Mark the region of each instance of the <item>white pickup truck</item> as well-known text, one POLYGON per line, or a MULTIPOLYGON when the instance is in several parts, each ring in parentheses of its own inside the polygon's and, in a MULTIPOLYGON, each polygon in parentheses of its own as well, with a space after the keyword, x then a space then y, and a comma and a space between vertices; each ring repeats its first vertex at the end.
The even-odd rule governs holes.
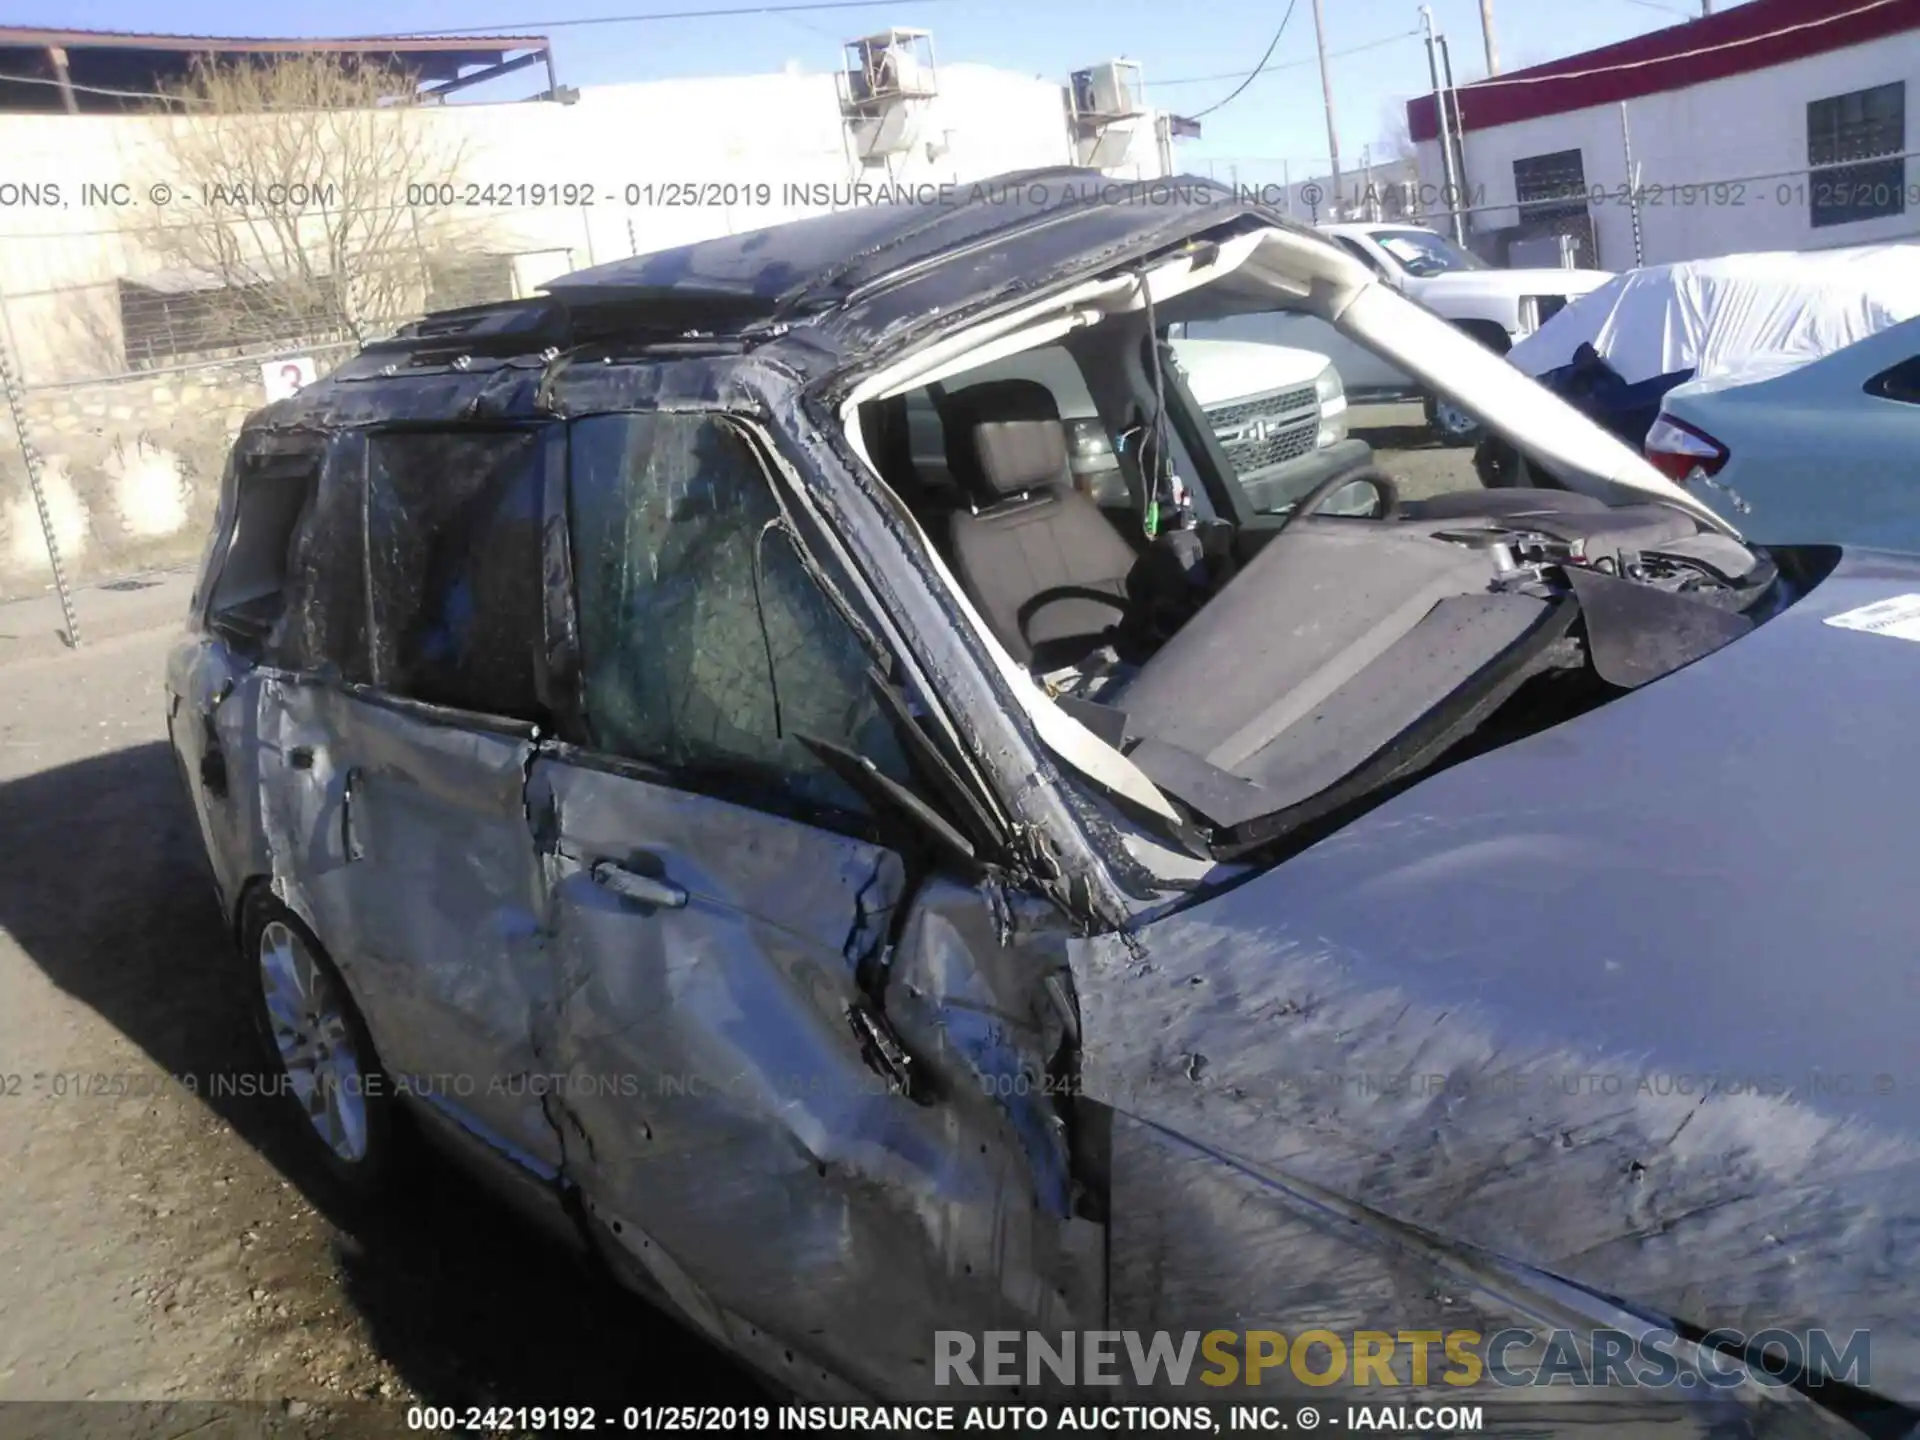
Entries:
MULTIPOLYGON (((1338 370, 1324 354, 1268 343, 1174 338, 1171 354, 1256 511, 1279 513, 1327 479, 1369 465, 1373 451, 1365 441, 1347 434, 1347 402, 1338 370)), ((1054 345, 1031 350, 966 373, 965 384, 1020 378, 1047 387, 1068 430, 1071 468, 1076 485, 1105 507, 1123 510, 1132 505, 1107 426, 1102 422, 1076 362, 1063 346, 1054 345)), ((944 440, 934 401, 921 389, 907 396, 907 416, 915 463, 924 476, 946 471, 944 440)))
MULTIPOLYGON (((1319 226, 1320 231, 1366 264, 1386 282, 1503 354, 1569 302, 1612 279, 1611 274, 1593 269, 1496 269, 1434 231, 1406 223, 1339 223, 1319 226)), ((1185 333, 1195 338, 1263 341, 1324 353, 1336 364, 1349 397, 1356 402, 1420 399, 1426 403, 1429 423, 1447 440, 1464 443, 1474 438, 1477 422, 1451 406, 1424 395, 1414 381, 1317 318, 1301 314, 1280 312, 1190 324, 1185 333)))

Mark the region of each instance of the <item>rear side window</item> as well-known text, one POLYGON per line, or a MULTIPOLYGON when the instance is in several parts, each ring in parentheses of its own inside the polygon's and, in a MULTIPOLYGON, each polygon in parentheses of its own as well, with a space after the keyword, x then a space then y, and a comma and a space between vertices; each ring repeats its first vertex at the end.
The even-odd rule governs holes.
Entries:
POLYGON ((321 454, 317 445, 312 451, 283 454, 235 453, 230 462, 234 495, 232 524, 213 540, 223 548, 210 552, 203 563, 200 593, 208 596, 208 617, 213 626, 250 656, 257 656, 285 612, 294 541, 300 521, 314 499, 321 469, 321 454))
POLYGON ((871 659, 860 639, 804 567, 758 457, 740 432, 713 416, 640 413, 591 417, 575 423, 570 440, 570 519, 577 592, 585 709, 592 743, 602 751, 804 802, 860 810, 858 798, 799 741, 803 734, 864 755, 894 779, 907 780, 909 769, 866 679, 871 659))
MULTIPOLYGON (((307 485, 308 499, 297 526, 285 566, 284 611, 270 648, 273 660, 289 667, 361 683, 369 680, 364 538, 365 486, 364 455, 356 435, 334 439, 316 477, 307 485)), ((268 501, 262 489, 263 509, 278 514, 285 500, 268 501)), ((243 502, 238 524, 243 529, 249 521, 243 502)))
POLYGON ((369 630, 374 683, 399 696, 469 711, 531 721, 545 719, 537 691, 539 656, 544 644, 541 542, 545 440, 539 431, 377 432, 368 443, 367 556, 372 612, 369 630))

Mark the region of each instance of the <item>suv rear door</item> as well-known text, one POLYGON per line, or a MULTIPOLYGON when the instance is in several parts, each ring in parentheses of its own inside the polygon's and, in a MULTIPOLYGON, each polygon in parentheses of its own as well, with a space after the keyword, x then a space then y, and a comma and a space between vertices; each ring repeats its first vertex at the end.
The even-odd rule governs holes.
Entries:
POLYGON ((427 1104, 537 1173, 553 1174, 559 1153, 538 1077, 546 1067, 532 1044, 526 1014, 545 1000, 548 971, 542 962, 540 873, 526 819, 522 788, 545 711, 540 698, 544 643, 541 535, 547 472, 561 442, 558 427, 440 427, 364 431, 368 685, 355 694, 328 694, 329 729, 343 766, 342 820, 353 942, 350 975, 388 1071, 427 1104))
POLYGON ((558 429, 435 426, 299 435, 250 434, 239 446, 203 586, 206 631, 175 658, 170 728, 202 816, 224 903, 237 909, 245 883, 262 878, 314 929, 348 982, 390 1076, 461 1127, 536 1170, 551 1173, 559 1150, 532 1076, 539 1066, 525 1017, 544 995, 538 908, 543 888, 521 796, 538 724, 543 635, 542 508, 546 466, 558 453, 558 429))

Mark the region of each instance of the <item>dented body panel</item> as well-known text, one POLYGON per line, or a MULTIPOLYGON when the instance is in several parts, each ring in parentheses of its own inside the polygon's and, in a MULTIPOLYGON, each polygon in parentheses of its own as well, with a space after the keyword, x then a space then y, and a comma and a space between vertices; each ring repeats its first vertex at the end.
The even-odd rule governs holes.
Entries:
MULTIPOLYGON (((1184 203, 983 205, 943 218, 831 216, 797 252, 746 235, 589 271, 555 287, 567 304, 640 303, 748 317, 745 337, 676 336, 672 355, 609 343, 398 364, 376 348, 250 421, 240 452, 330 441, 296 559, 367 541, 367 438, 390 426, 541 428, 539 724, 391 700, 368 677, 262 657, 207 622, 207 585, 169 670, 169 728, 228 914, 263 885, 328 947, 406 1099, 462 1134, 634 1285, 798 1393, 826 1398, 954 1399, 934 1385, 935 1331, 1429 1329, 1629 1322, 1874 1330, 1873 1387, 1920 1408, 1914 1297, 1920 1122, 1910 1078, 1920 909, 1907 899, 1917 772, 1892 765, 1920 697, 1920 649, 1819 623, 1838 611, 1920 587, 1920 564, 1862 555, 1752 636, 1594 712, 1429 777, 1295 856, 1210 872, 1237 881, 1208 896, 1147 865, 1127 816, 1074 780, 1033 724, 1029 678, 995 662, 901 504, 854 451, 837 409, 879 366, 936 332, 1240 223, 1298 229, 1219 193, 1184 203), (566 431, 574 419, 628 411, 716 414, 757 445, 787 533, 813 545, 807 572, 863 633, 902 710, 951 740, 944 777, 985 816, 972 845, 790 806, 749 807, 705 780, 594 752, 583 730, 566 431), (1844 1068, 1868 1093, 1683 1093, 1674 1079, 1844 1068), (1830 694, 1874 697, 1834 718, 1830 694)), ((1830 1417, 1795 1392, 1747 1388, 1673 1407, 1680 1433, 1828 1433, 1830 1417)), ((285 624, 310 639, 381 623, 351 598, 285 624)), ((236 522, 230 470, 211 571, 236 522)))
MULTIPOLYGON (((1075 946, 1088 1094, 1210 1155, 1170 1196, 1159 1143, 1115 1148, 1115 1300, 1136 1289, 1129 1274, 1177 1244, 1230 1168, 1261 1190, 1340 1209, 1342 1229, 1421 1243, 1457 1265, 1496 1255, 1702 1329, 1871 1331, 1873 1389, 1910 1405, 1920 1402, 1920 1343, 1911 1282, 1920 1164, 1920 1094, 1911 1083, 1920 916, 1908 876, 1920 777, 1890 764, 1920 700, 1920 654, 1909 642, 1827 626, 1826 617, 1920 587, 1920 563, 1871 554, 1850 559, 1811 596, 1743 641, 1608 707, 1435 775, 1279 867, 1131 937, 1097 937, 1075 946), (1146 1215, 1121 1203, 1136 1187, 1160 1198, 1146 1215), (1834 712, 1835 694, 1874 694, 1875 702, 1834 712), (1188 1183, 1202 1204, 1174 1203, 1188 1183)), ((1315 1266, 1280 1297, 1339 1328, 1379 1309, 1402 1282, 1387 1275, 1322 1291, 1315 1266)))
POLYGON ((551 1103, 566 1152, 564 1167, 609 1242, 644 1269, 659 1249, 686 1275, 654 1274, 662 1291, 700 1294, 682 1306, 729 1344, 770 1332, 795 1352, 794 1374, 823 1369, 867 1393, 892 1393, 909 1377, 930 1375, 935 1328, 1060 1328, 1096 1319, 1102 1297, 1083 1230, 1068 1209, 1059 1129, 1031 1117, 1032 1094, 1002 1096, 980 1078, 1036 1069, 1044 1031, 1028 997, 1037 957, 1023 936, 1002 947, 989 922, 992 896, 938 883, 909 898, 897 856, 875 846, 554 757, 536 763, 531 792, 536 810, 551 807, 549 958, 558 988, 552 1011, 534 1016, 538 1050, 567 1081, 551 1103), (910 898, 914 907, 890 967, 887 1011, 927 1070, 923 1099, 908 1099, 862 1054, 849 1014, 872 1009, 855 975, 910 898), (685 903, 655 906, 610 891, 593 876, 607 862, 673 877, 685 903), (956 947, 956 926, 984 949, 956 947))

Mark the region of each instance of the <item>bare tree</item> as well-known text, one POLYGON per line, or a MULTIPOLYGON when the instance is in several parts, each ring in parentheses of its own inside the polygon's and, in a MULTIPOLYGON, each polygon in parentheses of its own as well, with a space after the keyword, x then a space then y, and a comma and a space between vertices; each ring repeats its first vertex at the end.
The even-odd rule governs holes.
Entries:
POLYGON ((1411 138, 1404 102, 1392 101, 1382 108, 1380 132, 1373 145, 1375 184, 1382 198, 1387 219, 1403 219, 1417 214, 1420 178, 1417 160, 1417 149, 1411 138))
POLYGON ((144 299, 163 312, 172 352, 335 339, 365 341, 430 306, 437 270, 467 271, 488 246, 485 230, 438 227, 406 201, 415 186, 451 186, 461 169, 465 148, 435 121, 438 108, 419 105, 412 75, 340 55, 295 53, 269 61, 202 61, 174 93, 159 152, 173 192, 162 222, 142 238, 161 270, 144 299))
POLYGON ((1388 103, 1381 112, 1381 131, 1375 143, 1375 152, 1387 163, 1412 171, 1416 163, 1417 149, 1411 137, 1405 103, 1397 100, 1388 103))

